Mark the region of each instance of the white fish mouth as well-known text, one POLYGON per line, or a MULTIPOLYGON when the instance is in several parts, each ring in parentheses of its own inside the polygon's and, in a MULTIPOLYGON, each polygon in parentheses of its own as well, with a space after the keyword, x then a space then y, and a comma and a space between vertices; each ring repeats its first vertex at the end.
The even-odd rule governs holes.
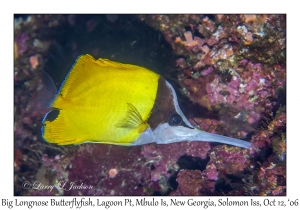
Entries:
POLYGON ((147 128, 144 133, 142 133, 140 137, 132 144, 135 145, 141 145, 155 142, 158 144, 166 144, 187 141, 197 141, 212 142, 216 142, 235 146, 250 149, 251 143, 246 141, 216 134, 214 134, 202 131, 196 128, 192 129, 182 126, 171 126, 167 123, 163 123, 158 126, 153 132, 151 128, 147 128))
POLYGON ((242 140, 216 134, 209 133, 204 131, 202 131, 196 128, 195 129, 191 129, 181 126, 171 126, 166 123, 160 125, 155 129, 153 133, 156 139, 156 143, 161 144, 165 144, 177 142, 188 141, 196 141, 215 142, 232 145, 244 148, 250 148, 251 144, 250 142, 244 141, 242 140))

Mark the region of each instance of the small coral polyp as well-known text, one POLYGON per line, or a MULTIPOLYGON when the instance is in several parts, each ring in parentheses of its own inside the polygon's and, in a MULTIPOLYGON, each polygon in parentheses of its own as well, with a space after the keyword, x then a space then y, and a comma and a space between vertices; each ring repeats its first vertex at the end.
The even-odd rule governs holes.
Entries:
POLYGON ((175 41, 175 42, 180 43, 181 43, 186 46, 191 47, 189 46, 194 46, 198 44, 198 42, 194 39, 193 38, 191 31, 188 31, 184 33, 184 38, 185 36, 186 41, 182 41, 180 37, 177 37, 175 41))

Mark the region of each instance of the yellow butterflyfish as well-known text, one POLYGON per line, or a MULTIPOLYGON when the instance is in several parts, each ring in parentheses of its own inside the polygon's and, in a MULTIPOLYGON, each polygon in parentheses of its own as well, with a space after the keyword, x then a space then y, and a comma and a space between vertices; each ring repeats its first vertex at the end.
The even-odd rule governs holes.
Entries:
POLYGON ((45 141, 59 145, 78 144, 90 142, 119 145, 139 145, 151 143, 165 144, 184 141, 201 141, 218 142, 246 148, 250 147, 251 143, 241 140, 215 134, 205 132, 191 125, 180 109, 175 91, 171 85, 160 75, 146 68, 129 64, 124 64, 104 59, 95 59, 89 54, 79 56, 61 86, 58 92, 51 78, 44 79, 46 84, 41 88, 51 93, 54 97, 50 105, 51 109, 45 116, 43 120, 42 136, 45 141))

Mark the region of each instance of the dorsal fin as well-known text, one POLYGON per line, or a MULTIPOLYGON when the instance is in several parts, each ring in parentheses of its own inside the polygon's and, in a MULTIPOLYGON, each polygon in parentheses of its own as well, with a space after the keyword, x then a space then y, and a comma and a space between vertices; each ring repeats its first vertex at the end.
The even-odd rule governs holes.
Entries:
POLYGON ((68 96, 78 85, 78 84, 82 83, 82 82, 84 78, 85 80, 88 75, 93 75, 88 71, 93 71, 98 70, 94 67, 97 67, 95 63, 95 59, 91 56, 87 54, 88 55, 84 55, 78 56, 70 71, 69 72, 61 86, 59 92, 62 97, 68 97, 68 96))
POLYGON ((124 64, 117 62, 111 61, 107 59, 103 59, 99 58, 98 60, 94 59, 91 55, 87 54, 86 55, 82 55, 77 57, 77 59, 71 69, 61 86, 59 92, 61 96, 67 98, 71 97, 72 92, 77 88, 79 84, 82 84, 82 80, 87 81, 88 78, 93 78, 98 71, 102 68, 100 67, 109 67, 121 69, 127 69, 131 70, 141 68, 141 67, 129 64, 124 64))
POLYGON ((47 73, 43 70, 41 70, 41 83, 38 85, 37 90, 37 94, 36 96, 31 98, 29 104, 29 109, 32 110, 43 110, 47 108, 50 108, 58 92, 57 88, 54 82, 48 73, 47 73))

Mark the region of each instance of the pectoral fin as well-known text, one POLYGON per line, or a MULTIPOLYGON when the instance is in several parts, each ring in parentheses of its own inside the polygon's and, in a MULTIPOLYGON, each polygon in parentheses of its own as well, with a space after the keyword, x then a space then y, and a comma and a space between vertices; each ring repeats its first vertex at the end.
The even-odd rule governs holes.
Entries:
POLYGON ((143 120, 142 117, 138 111, 131 103, 127 103, 128 107, 128 109, 125 118, 123 118, 120 122, 116 124, 116 127, 130 129, 137 129, 139 133, 141 133, 146 130, 147 127, 149 127, 148 123, 143 120))

